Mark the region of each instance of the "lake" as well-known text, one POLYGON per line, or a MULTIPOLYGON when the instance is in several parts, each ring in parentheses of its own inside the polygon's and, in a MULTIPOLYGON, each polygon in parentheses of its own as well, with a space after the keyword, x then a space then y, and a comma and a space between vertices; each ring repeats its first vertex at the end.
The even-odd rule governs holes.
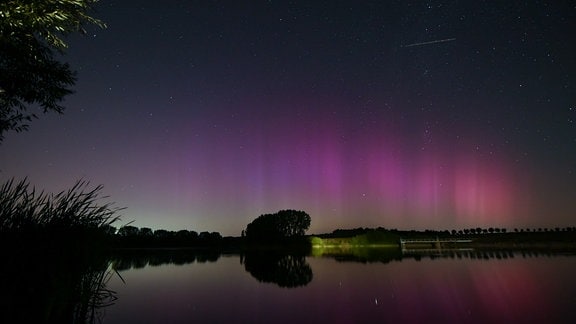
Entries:
POLYGON ((451 323, 534 323, 576 323, 576 256, 569 255, 529 252, 493 252, 453 251, 439 255, 422 254, 400 255, 395 253, 363 252, 347 254, 342 253, 311 256, 286 255, 263 252, 247 255, 201 255, 190 253, 184 257, 175 253, 170 256, 148 256, 142 255, 119 259, 113 262, 119 273, 112 272, 106 287, 116 292, 117 299, 113 305, 101 309, 99 315, 103 323, 344 323, 442 322, 451 323))

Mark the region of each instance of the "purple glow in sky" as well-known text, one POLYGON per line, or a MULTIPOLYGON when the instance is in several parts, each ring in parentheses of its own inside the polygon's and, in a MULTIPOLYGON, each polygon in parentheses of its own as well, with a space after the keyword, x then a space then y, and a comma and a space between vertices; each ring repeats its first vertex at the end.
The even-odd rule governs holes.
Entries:
POLYGON ((337 228, 364 227, 452 229, 490 227, 568 226, 574 224, 576 189, 576 82, 575 43, 569 32, 576 27, 576 10, 571 4, 545 4, 429 3, 333 2, 255 3, 175 1, 166 4, 143 0, 138 8, 119 1, 100 1, 96 15, 109 24, 106 30, 90 30, 88 37, 72 37, 65 60, 78 70, 78 81, 62 116, 46 115, 32 122, 30 132, 8 135, 0 147, 0 179, 28 177, 31 183, 48 191, 64 190, 81 178, 104 185, 104 192, 119 206, 126 206, 122 220, 140 227, 218 231, 225 235, 237 235, 254 217, 284 209, 303 209, 312 216, 311 233, 329 232, 337 228), (444 39, 455 40, 405 48, 402 44, 424 43, 444 39))

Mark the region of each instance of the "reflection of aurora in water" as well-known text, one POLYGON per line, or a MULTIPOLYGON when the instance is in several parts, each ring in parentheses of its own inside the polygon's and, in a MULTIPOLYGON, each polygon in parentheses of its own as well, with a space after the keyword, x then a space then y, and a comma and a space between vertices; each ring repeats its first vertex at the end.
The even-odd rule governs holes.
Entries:
POLYGON ((576 251, 571 250, 567 251, 546 249, 536 250, 510 250, 504 249, 500 250, 492 249, 420 249, 416 249, 402 252, 400 249, 380 248, 353 248, 353 249, 323 252, 316 256, 323 257, 332 258, 339 262, 379 263, 401 262, 411 260, 419 261, 423 259, 433 260, 438 259, 469 260, 504 260, 518 258, 557 257, 564 256, 576 256, 576 251))
POLYGON ((576 282, 571 276, 576 260, 574 253, 531 250, 516 251, 504 250, 454 250, 428 251, 402 255, 399 250, 374 248, 327 252, 316 257, 267 251, 254 251, 240 255, 221 254, 216 252, 186 250, 140 251, 125 251, 106 259, 72 262, 54 253, 29 254, 25 257, 3 252, 3 261, 13 266, 0 268, 3 288, 0 294, 0 320, 4 323, 27 322, 100 322, 120 323, 115 314, 125 312, 122 320, 151 318, 150 311, 160 312, 154 318, 164 318, 167 307, 174 310, 175 318, 187 318, 190 305, 204 305, 203 315, 220 320, 243 319, 249 321, 255 313, 267 320, 282 318, 296 320, 282 310, 285 300, 279 297, 277 288, 307 287, 292 290, 295 298, 309 304, 311 318, 348 316, 340 313, 339 302, 355 314, 351 321, 377 320, 384 309, 390 319, 415 319, 407 307, 422 307, 420 318, 465 319, 468 313, 457 307, 467 307, 475 314, 473 322, 503 318, 511 320, 571 318, 561 311, 565 301, 573 300, 576 282), (254 298, 274 311, 262 315, 260 308, 250 309, 254 298), (366 296, 373 296, 381 309, 364 309, 366 296), (241 306, 222 313, 221 303, 241 306), (540 300, 537 308, 532 301, 545 294, 549 303, 540 300), (459 306, 449 301, 458 296, 459 306), (332 307, 320 301, 330 300, 332 307), (275 285, 258 285, 271 282, 275 285))
POLYGON ((576 261, 576 257, 556 254, 544 251, 447 251, 442 255, 403 256, 372 250, 312 257, 260 251, 249 255, 222 255, 214 262, 194 262, 178 265, 172 262, 163 265, 134 268, 121 272, 124 282, 117 277, 112 278, 109 288, 118 292, 118 300, 115 305, 106 309, 105 323, 146 322, 280 322, 284 323, 329 321, 334 322, 424 322, 428 321, 480 323, 495 322, 573 322, 576 318, 570 307, 576 295, 576 279, 572 274, 576 261), (287 289, 283 287, 301 287, 297 289, 287 289))

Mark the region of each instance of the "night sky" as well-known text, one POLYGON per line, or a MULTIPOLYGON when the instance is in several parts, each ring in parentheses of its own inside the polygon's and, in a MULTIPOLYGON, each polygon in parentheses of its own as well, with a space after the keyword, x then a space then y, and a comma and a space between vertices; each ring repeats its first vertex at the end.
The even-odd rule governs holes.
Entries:
POLYGON ((35 187, 51 192, 67 189, 80 179, 104 185, 103 194, 118 207, 127 207, 118 226, 134 220, 133 226, 178 230, 213 231, 236 236, 255 217, 283 209, 305 210, 313 218, 309 233, 330 232, 336 228, 375 227, 406 229, 460 229, 474 227, 548 227, 576 225, 576 5, 571 1, 144 1, 100 1, 93 15, 108 23, 108 29, 89 29, 87 36, 68 36, 69 48, 62 58, 79 72, 74 94, 66 98, 64 115, 47 114, 32 122, 28 133, 8 133, 0 148, 0 180, 27 177, 35 187))

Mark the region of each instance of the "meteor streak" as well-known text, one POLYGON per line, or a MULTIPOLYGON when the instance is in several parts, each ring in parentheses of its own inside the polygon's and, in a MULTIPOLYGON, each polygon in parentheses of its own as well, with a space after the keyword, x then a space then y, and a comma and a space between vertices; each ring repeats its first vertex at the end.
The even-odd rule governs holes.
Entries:
POLYGON ((436 40, 432 41, 415 43, 407 45, 403 45, 400 47, 411 47, 425 45, 440 43, 452 41, 456 40, 456 38, 448 38, 450 39, 436 40))

